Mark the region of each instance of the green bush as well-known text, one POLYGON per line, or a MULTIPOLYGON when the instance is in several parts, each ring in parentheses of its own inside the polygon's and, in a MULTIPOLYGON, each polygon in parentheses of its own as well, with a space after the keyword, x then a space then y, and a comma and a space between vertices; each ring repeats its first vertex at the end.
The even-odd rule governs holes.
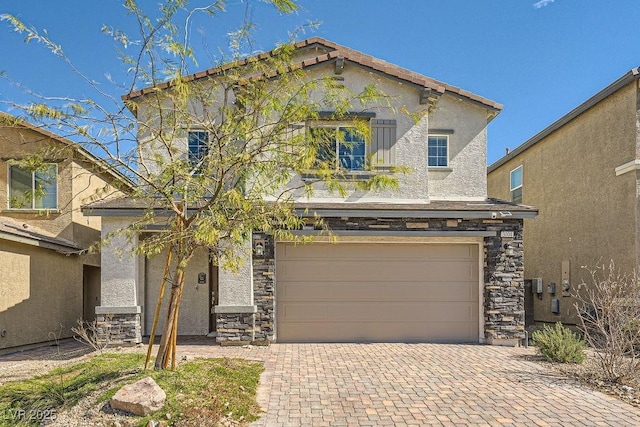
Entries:
POLYGON ((561 322, 557 322, 553 328, 547 325, 541 330, 534 332, 532 336, 533 340, 538 352, 550 361, 564 363, 582 363, 585 357, 584 352, 586 346, 583 340, 569 329, 562 326, 561 322))

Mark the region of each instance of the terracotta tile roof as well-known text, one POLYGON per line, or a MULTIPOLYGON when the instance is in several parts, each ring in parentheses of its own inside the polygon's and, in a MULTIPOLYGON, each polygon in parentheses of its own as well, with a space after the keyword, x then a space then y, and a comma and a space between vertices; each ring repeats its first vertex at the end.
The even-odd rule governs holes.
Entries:
MULTIPOLYGON (((343 58, 347 61, 351 62, 383 74, 442 94, 447 92, 480 104, 496 111, 502 110, 503 106, 498 103, 462 89, 417 73, 385 61, 319 37, 313 37, 293 44, 296 49, 323 48, 324 52, 313 57, 292 65, 291 69, 307 68, 334 61, 338 58, 343 58)), ((215 67, 187 76, 187 80, 194 80, 214 75, 218 75, 229 69, 245 65, 252 62, 265 59, 273 56, 274 51, 269 51, 245 59, 215 67)), ((170 87, 170 81, 155 86, 133 91, 122 96, 124 102, 152 92, 170 87)))

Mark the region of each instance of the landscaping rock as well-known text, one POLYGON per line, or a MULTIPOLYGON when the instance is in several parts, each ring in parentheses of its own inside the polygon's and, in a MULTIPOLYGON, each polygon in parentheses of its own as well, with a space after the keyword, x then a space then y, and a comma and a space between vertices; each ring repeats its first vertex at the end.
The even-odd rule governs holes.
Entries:
POLYGON ((148 377, 131 384, 123 386, 113 397, 110 401, 111 408, 141 416, 145 416, 162 408, 166 399, 166 394, 157 384, 152 378, 148 377))

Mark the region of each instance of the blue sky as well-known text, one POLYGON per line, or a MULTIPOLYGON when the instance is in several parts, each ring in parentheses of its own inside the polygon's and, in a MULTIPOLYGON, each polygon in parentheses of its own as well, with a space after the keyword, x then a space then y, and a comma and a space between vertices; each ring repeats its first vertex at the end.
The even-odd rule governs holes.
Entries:
MULTIPOLYGON (((488 162, 492 163, 503 155, 506 147, 513 149, 632 68, 640 66, 640 45, 637 34, 640 27, 640 6, 637 1, 561 0, 302 0, 297 14, 284 16, 258 0, 250 0, 250 13, 257 26, 255 49, 268 50, 280 41, 286 41, 290 32, 309 21, 321 21, 319 29, 298 35, 298 39, 317 35, 502 103, 505 109, 489 126, 488 162)), ((99 31, 103 24, 131 30, 133 23, 118 0, 1 0, 0 12, 13 14, 37 29, 46 29, 50 35, 88 76, 101 82, 103 89, 119 98, 123 90, 105 78, 108 74, 116 83, 127 81, 109 38, 99 31)), ((5 21, 0 26, 0 69, 14 80, 46 95, 78 97, 89 94, 86 87, 69 72, 68 67, 36 43, 24 44, 22 35, 13 32, 5 21)), ((199 63, 191 71, 208 68, 217 56, 218 48, 226 46, 226 34, 237 27, 246 11, 246 0, 229 0, 226 13, 213 18, 195 16, 191 26, 191 37, 196 44, 199 63)), ((24 96, 5 80, 0 80, 0 110, 11 112, 8 102, 23 102, 24 96)), ((153 6, 156 1, 142 0, 141 4, 153 6)), ((211 2, 193 1, 194 6, 211 2)))

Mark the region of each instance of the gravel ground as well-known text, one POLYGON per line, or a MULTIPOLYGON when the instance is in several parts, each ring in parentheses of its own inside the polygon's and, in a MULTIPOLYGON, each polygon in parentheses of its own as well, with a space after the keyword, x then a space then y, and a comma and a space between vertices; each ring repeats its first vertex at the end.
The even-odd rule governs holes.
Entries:
MULTIPOLYGON (((89 359, 94 354, 93 349, 72 339, 60 343, 8 354, 0 355, 0 385, 5 383, 34 377, 48 372, 58 367, 69 365, 89 359)), ((113 410, 107 402, 98 402, 99 395, 110 386, 106 383, 103 388, 87 396, 72 408, 56 414, 55 420, 49 420, 43 424, 49 427, 132 427, 138 425, 139 419, 117 410, 113 410)), ((113 352, 126 353, 145 353, 147 349, 147 344, 130 347, 119 347, 108 350, 113 352)), ((195 350, 185 350, 184 360, 188 360, 193 357, 202 357, 200 350, 196 346, 195 350)), ((221 421, 218 425, 224 427, 237 426, 241 424, 229 418, 221 421)), ((171 424, 170 420, 165 417, 152 427, 164 427, 171 424)))
MULTIPOLYGON (((34 377, 46 373, 55 368, 80 362, 92 357, 93 349, 72 339, 60 343, 8 354, 0 355, 0 384, 34 377)), ((99 427, 127 427, 137 425, 138 421, 132 419, 122 412, 112 410, 109 405, 105 403, 100 404, 96 401, 103 390, 99 390, 88 396, 71 409, 56 414, 55 420, 49 420, 43 425, 55 427, 84 427, 89 425, 99 427)), ((113 351, 125 353, 144 352, 147 346, 117 348, 113 351)))
MULTIPOLYGON (((47 345, 33 349, 8 354, 0 355, 0 384, 12 381, 29 378, 46 373, 55 368, 72 364, 88 359, 93 351, 91 348, 74 340, 69 340, 53 345, 47 345)), ((146 346, 141 345, 134 347, 118 347, 112 351, 127 353, 140 352, 146 351, 146 346)))
POLYGON ((592 354, 588 353, 586 360, 583 364, 564 364, 550 363, 545 361, 540 358, 539 363, 548 367, 548 369, 557 371, 565 375, 576 379, 586 386, 616 397, 636 407, 640 407, 640 377, 633 381, 628 381, 626 384, 614 383, 602 380, 599 376, 593 373, 598 372, 598 363, 596 357, 592 354))

